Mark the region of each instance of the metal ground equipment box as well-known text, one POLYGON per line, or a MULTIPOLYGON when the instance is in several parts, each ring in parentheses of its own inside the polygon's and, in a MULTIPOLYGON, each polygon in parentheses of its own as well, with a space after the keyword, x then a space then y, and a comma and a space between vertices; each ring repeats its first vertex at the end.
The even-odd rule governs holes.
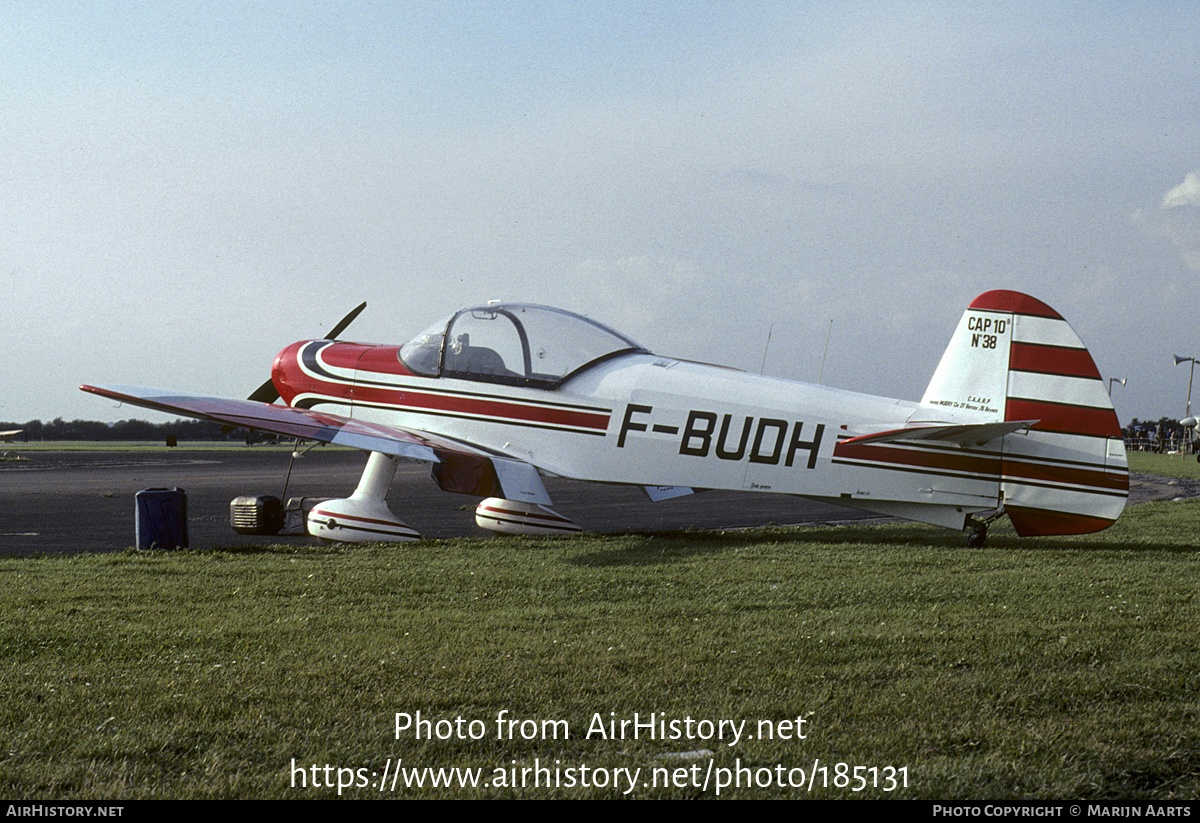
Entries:
POLYGON ((271 535, 278 534, 284 525, 284 513, 282 504, 279 498, 271 495, 261 495, 257 496, 240 496, 230 502, 230 524, 234 531, 240 534, 261 535, 271 535))

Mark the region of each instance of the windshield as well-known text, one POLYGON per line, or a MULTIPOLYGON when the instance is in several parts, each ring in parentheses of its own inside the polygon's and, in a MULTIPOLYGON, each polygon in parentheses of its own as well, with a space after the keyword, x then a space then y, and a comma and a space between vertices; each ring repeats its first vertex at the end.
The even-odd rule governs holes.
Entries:
POLYGON ((414 373, 427 376, 435 376, 439 373, 442 343, 446 327, 453 316, 453 314, 428 328, 402 346, 399 353, 400 360, 414 373))
POLYGON ((511 304, 469 308, 429 328, 403 346, 399 358, 413 371, 420 374, 516 384, 557 384, 588 365, 623 352, 645 350, 632 340, 601 324, 576 314, 543 306, 511 304))

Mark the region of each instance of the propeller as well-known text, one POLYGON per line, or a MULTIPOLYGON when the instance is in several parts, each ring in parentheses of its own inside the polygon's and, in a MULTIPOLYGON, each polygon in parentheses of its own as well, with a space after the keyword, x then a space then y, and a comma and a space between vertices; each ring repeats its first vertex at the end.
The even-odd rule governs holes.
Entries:
MULTIPOLYGON (((278 400, 280 396, 271 379, 269 379, 252 393, 247 399, 268 404, 278 400)), ((363 302, 350 312, 321 339, 335 340, 365 308, 367 304, 363 302)))

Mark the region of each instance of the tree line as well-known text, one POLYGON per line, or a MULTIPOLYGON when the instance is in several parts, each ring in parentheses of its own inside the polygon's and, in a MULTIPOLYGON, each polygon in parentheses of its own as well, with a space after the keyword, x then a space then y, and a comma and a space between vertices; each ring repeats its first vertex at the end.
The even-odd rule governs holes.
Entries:
MULTIPOLYGON (((223 423, 190 419, 179 419, 164 423, 153 423, 141 420, 123 420, 115 423, 81 420, 65 421, 61 417, 49 422, 34 420, 24 423, 0 422, 0 431, 23 430, 15 439, 19 442, 30 442, 72 440, 95 441, 159 441, 173 435, 178 441, 241 441, 246 439, 246 431, 239 429, 226 431, 223 423)), ((1155 431, 1161 423, 1169 433, 1180 429, 1176 418, 1163 417, 1156 421, 1139 421, 1135 416, 1124 431, 1129 436, 1133 436, 1135 429, 1140 426, 1149 431, 1155 431)))
POLYGON ((18 442, 31 442, 72 440, 95 441, 165 441, 170 435, 181 441, 240 441, 245 439, 246 432, 239 429, 223 431, 223 424, 210 421, 182 419, 164 423, 153 423, 141 420, 124 420, 114 423, 83 420, 64 421, 61 417, 48 422, 34 420, 23 423, 9 422, 0 422, 0 431, 23 430, 14 439, 18 442))

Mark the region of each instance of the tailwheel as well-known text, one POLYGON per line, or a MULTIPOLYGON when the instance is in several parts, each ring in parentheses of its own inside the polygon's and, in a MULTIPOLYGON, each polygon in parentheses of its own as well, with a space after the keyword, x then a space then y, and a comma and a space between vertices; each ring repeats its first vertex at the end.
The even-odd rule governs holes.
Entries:
POLYGON ((989 525, 1005 513, 1002 507, 982 519, 967 517, 966 526, 970 528, 966 541, 968 548, 982 548, 985 544, 989 525))
POLYGON ((973 525, 971 532, 967 536, 967 546, 970 548, 980 548, 984 546, 986 542, 987 532, 987 523, 978 522, 973 525))

